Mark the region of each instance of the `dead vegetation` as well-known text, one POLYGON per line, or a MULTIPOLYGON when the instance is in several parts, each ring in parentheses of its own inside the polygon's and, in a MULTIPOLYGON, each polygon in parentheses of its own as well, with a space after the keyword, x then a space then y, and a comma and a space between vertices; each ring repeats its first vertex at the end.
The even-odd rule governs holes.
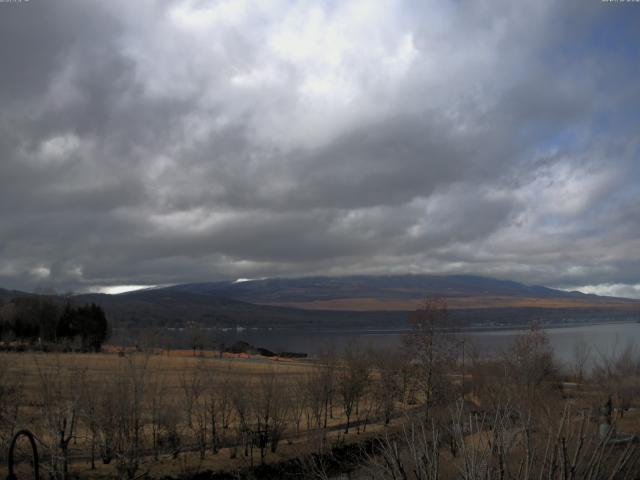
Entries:
POLYGON ((592 358, 592 367, 585 368, 588 348, 576 352, 576 364, 562 369, 555 361, 545 333, 535 328, 517 338, 509 349, 491 358, 472 356, 461 364, 462 343, 451 333, 445 333, 438 325, 446 320, 446 304, 429 300, 413 319, 414 330, 401 351, 373 351, 352 345, 341 355, 327 354, 312 362, 227 358, 205 352, 200 355, 169 355, 154 351, 101 354, 0 354, 0 439, 3 456, 12 433, 25 427, 35 432, 41 452, 41 467, 49 478, 158 478, 166 475, 186 479, 204 471, 237 472, 298 457, 297 471, 309 478, 328 478, 337 463, 330 458, 336 448, 352 443, 367 445, 347 467, 363 478, 386 479, 638 478, 640 466, 635 434, 639 431, 640 355, 631 347, 613 356, 592 358))

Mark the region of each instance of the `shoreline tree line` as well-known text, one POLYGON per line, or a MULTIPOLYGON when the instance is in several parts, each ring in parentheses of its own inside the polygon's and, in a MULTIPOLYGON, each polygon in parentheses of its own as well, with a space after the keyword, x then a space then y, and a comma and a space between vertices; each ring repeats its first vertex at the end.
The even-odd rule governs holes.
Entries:
POLYGON ((29 349, 39 347, 45 349, 51 346, 62 346, 64 350, 69 351, 99 352, 110 333, 110 326, 104 311, 101 307, 93 303, 81 305, 77 305, 68 300, 64 300, 57 297, 36 295, 38 296, 20 297, 14 298, 5 303, 0 302, 0 341, 7 347, 13 346, 22 349, 29 349))

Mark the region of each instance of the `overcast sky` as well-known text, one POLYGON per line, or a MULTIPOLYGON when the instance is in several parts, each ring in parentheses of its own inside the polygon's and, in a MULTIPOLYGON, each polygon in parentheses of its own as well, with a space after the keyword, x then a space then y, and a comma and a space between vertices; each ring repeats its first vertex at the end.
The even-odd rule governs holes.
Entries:
POLYGON ((358 273, 472 273, 556 287, 640 297, 640 3, 609 3, 598 0, 537 0, 337 1, 17 0, 0 3, 0 287, 22 289, 95 290, 124 285, 151 285, 224 279, 358 273))

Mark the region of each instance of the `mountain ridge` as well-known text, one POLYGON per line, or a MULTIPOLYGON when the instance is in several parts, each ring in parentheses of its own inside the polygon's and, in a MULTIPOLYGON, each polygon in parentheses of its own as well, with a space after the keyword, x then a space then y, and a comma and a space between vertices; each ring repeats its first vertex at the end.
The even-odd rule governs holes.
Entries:
POLYGON ((634 316, 640 312, 640 301, 558 290, 538 285, 529 286, 517 282, 473 275, 354 275, 338 277, 318 276, 308 277, 190 283, 123 293, 115 296, 120 301, 141 302, 164 308, 155 315, 162 316, 172 311, 174 317, 196 319, 205 323, 217 322, 226 324, 296 326, 314 325, 342 327, 368 325, 405 326, 412 312, 419 308, 427 296, 443 296, 447 301, 452 317, 466 323, 525 323, 536 320, 557 322, 569 319, 596 320, 634 316))
MULTIPOLYGON (((75 295, 71 299, 86 303, 93 302, 104 308, 108 315, 118 325, 141 326, 186 326, 193 325, 234 327, 238 325, 260 327, 330 327, 334 328, 372 326, 405 327, 412 311, 420 308, 426 297, 440 296, 446 299, 452 317, 469 325, 526 323, 530 321, 557 322, 640 318, 640 300, 609 297, 559 290, 537 285, 532 286, 512 281, 472 275, 354 275, 339 277, 323 277, 278 278, 244 281, 228 281, 189 283, 131 291, 117 294, 91 293, 75 295)), ((0 289, 0 298, 30 294, 0 289)))
POLYGON ((446 298, 466 297, 475 296, 547 298, 625 302, 637 302, 632 299, 600 296, 576 291, 569 292, 538 285, 528 285, 513 281, 473 275, 357 275, 337 277, 322 276, 291 278, 278 278, 251 280, 239 282, 229 281, 190 283, 170 286, 164 289, 209 295, 218 295, 258 304, 286 304, 310 302, 320 300, 333 300, 354 298, 412 299, 416 300, 423 299, 427 296, 442 296, 446 298))

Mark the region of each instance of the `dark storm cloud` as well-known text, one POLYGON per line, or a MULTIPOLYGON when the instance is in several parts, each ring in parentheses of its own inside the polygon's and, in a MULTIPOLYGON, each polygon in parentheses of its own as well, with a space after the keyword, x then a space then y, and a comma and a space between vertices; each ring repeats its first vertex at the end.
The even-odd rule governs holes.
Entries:
POLYGON ((446 2, 310 2, 176 1, 104 2, 33 0, 0 4, 0 239, 0 285, 28 289, 41 285, 84 290, 116 285, 159 284, 227 278, 330 273, 472 272, 564 287, 640 296, 640 219, 638 215, 640 138, 636 130, 640 101, 637 9, 634 5, 544 1, 525 4, 502 1, 446 2))

